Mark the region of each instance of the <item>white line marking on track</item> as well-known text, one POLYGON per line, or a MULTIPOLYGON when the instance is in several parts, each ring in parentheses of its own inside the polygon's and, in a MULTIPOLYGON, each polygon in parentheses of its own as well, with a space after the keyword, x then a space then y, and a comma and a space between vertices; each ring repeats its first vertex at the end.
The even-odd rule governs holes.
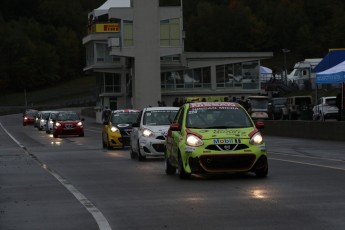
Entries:
POLYGON ((317 164, 309 163, 302 162, 290 160, 281 159, 269 157, 269 160, 274 160, 287 162, 299 164, 314 166, 319 167, 333 169, 344 171, 345 171, 345 168, 342 168, 329 166, 317 164))
POLYGON ((10 134, 4 126, 0 123, 0 126, 3 130, 21 149, 33 159, 44 169, 57 179, 67 190, 71 192, 74 196, 87 210, 94 218, 98 225, 100 230, 112 230, 112 229, 108 222, 100 210, 90 201, 71 184, 65 179, 60 175, 50 168, 45 164, 38 159, 35 155, 30 153, 26 148, 25 146, 20 143, 17 139, 10 134))

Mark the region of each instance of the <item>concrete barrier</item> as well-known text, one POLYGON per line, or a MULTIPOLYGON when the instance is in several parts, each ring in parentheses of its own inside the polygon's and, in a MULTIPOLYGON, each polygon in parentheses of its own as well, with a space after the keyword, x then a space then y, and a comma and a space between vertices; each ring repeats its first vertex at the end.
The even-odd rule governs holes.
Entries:
POLYGON ((300 138, 317 139, 326 140, 345 141, 345 121, 328 121, 324 122, 320 121, 304 121, 300 120, 294 121, 286 120, 278 121, 268 120, 264 122, 266 127, 261 131, 265 135, 277 136, 290 137, 300 138))

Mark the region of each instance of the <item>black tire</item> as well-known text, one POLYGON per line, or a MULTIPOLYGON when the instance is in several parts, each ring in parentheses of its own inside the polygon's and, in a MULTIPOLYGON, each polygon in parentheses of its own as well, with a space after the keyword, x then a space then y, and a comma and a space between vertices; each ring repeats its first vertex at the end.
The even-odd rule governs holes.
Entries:
POLYGON ((113 149, 112 148, 110 145, 109 140, 107 135, 106 137, 106 148, 109 150, 113 149))
POLYGON ((264 167, 260 167, 257 169, 256 169, 254 173, 255 173, 257 178, 263 178, 267 177, 268 173, 268 166, 267 157, 266 159, 266 163, 265 161, 264 167))
POLYGON ((105 142, 104 139, 104 133, 102 133, 102 148, 105 149, 107 147, 105 142))
POLYGON ((54 133, 53 132, 53 137, 56 138, 58 137, 58 135, 54 133))
POLYGON ((130 155, 131 159, 133 159, 137 158, 137 155, 132 149, 131 147, 130 151, 130 155))
POLYGON ((143 156, 140 151, 140 147, 139 142, 138 140, 138 144, 137 147, 138 145, 138 150, 137 154, 138 158, 138 161, 145 161, 146 160, 146 156, 143 156))
POLYGON ((165 171, 167 175, 172 175, 176 173, 176 168, 171 165, 170 162, 169 158, 166 157, 165 160, 165 171))
POLYGON ((268 167, 266 167, 266 169, 262 171, 260 170, 261 171, 256 171, 255 173, 257 178, 263 178, 267 177, 268 173, 268 167))
POLYGON ((180 154, 179 152, 178 159, 178 174, 180 179, 187 179, 192 175, 189 173, 185 172, 183 165, 182 159, 180 154))

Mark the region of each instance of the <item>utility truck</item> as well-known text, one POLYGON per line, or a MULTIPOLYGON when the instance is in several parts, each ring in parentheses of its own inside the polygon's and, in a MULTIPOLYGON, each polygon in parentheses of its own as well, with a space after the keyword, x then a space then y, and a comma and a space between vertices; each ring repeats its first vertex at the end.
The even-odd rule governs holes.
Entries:
POLYGON ((315 89, 315 85, 316 73, 313 73, 312 70, 314 68, 321 62, 322 58, 313 58, 309 59, 305 59, 304 61, 297 62, 294 66, 294 68, 291 72, 291 73, 287 75, 287 81, 290 86, 293 86, 301 90, 306 89, 315 89))

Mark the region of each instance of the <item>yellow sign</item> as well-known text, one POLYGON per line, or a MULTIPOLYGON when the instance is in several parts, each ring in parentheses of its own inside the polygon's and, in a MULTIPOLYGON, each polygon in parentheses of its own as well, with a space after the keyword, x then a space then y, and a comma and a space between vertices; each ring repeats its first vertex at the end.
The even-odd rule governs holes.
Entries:
POLYGON ((96 31, 94 32, 120 32, 120 27, 119 23, 109 23, 103 24, 99 23, 98 25, 98 23, 94 25, 96 25, 96 31))

